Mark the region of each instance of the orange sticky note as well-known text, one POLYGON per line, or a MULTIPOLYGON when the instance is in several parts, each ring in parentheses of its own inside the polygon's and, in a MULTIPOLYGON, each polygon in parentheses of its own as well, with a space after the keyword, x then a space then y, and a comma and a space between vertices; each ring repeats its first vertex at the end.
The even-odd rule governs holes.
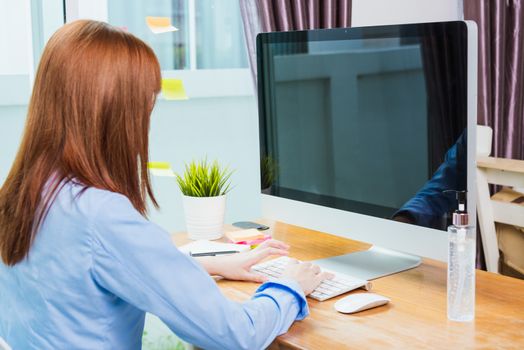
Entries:
POLYGON ((167 100, 186 100, 188 99, 181 79, 163 78, 162 81, 162 93, 163 97, 167 100))
POLYGON ((176 31, 179 30, 171 24, 171 20, 170 17, 157 17, 147 16, 146 18, 146 22, 151 31, 156 34, 176 31))
POLYGON ((225 235, 229 240, 235 243, 237 242, 246 241, 250 241, 260 239, 264 239, 265 235, 259 231, 255 229, 245 229, 247 230, 234 231, 230 232, 226 232, 225 235))

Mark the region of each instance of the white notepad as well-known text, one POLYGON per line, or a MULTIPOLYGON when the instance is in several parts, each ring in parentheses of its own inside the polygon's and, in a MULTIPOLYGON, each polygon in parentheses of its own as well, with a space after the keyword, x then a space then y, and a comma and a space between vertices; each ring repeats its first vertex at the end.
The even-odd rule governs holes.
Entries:
POLYGON ((179 250, 188 255, 193 254, 208 253, 212 253, 226 251, 237 251, 241 252, 250 250, 250 245, 228 243, 218 242, 206 240, 198 240, 179 247, 179 250))

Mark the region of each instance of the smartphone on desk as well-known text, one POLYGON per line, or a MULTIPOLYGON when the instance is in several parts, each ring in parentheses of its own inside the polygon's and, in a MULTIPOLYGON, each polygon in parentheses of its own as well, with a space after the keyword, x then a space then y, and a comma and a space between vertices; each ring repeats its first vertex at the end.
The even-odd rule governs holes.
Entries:
POLYGON ((258 223, 247 221, 240 221, 242 222, 237 222, 233 223, 233 226, 238 227, 244 229, 249 229, 254 228, 260 231, 263 231, 269 229, 269 226, 263 225, 258 223))

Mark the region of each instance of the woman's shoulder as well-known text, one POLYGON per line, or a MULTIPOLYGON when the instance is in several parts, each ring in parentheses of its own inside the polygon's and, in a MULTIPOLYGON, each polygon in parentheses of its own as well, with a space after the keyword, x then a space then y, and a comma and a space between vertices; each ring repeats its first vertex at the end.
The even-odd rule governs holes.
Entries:
POLYGON ((144 247, 152 241, 159 242, 169 240, 169 234, 157 225, 151 222, 145 217, 138 212, 127 197, 121 194, 101 189, 93 188, 87 188, 77 185, 79 187, 71 191, 78 197, 76 205, 80 207, 82 211, 90 210, 88 222, 91 241, 94 245, 92 246, 97 257, 107 256, 118 257, 122 260, 121 256, 135 250, 139 247, 144 247))
POLYGON ((73 183, 66 186, 70 194, 69 198, 73 199, 73 207, 77 207, 74 211, 82 216, 89 228, 93 239, 101 243, 110 240, 114 240, 123 235, 122 239, 130 237, 122 234, 134 231, 137 227, 150 228, 151 224, 147 219, 138 212, 127 197, 119 193, 112 192, 107 190, 84 186, 80 184, 73 183))
POLYGON ((114 216, 125 216, 138 214, 128 198, 122 194, 103 189, 86 186, 77 182, 72 181, 65 184, 61 192, 66 195, 66 200, 71 201, 72 205, 87 216, 98 221, 110 218, 114 216))

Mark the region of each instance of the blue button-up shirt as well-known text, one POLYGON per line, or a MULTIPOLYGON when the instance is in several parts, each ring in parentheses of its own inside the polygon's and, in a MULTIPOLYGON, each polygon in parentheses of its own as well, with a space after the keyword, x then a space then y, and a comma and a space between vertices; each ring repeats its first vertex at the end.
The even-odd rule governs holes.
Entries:
POLYGON ((107 191, 90 188, 81 194, 82 186, 69 182, 59 192, 35 238, 27 259, 10 268, 0 262, 0 335, 15 349, 140 349, 145 311, 159 316, 173 332, 186 341, 206 349, 259 349, 268 346, 276 336, 287 331, 294 320, 300 320, 308 314, 307 302, 295 281, 274 281, 263 284, 249 301, 242 303, 233 302, 224 297, 211 277, 194 259, 183 254, 173 245, 167 232, 144 218, 137 212, 126 197, 107 191))
POLYGON ((440 229, 444 229, 451 223, 447 222, 449 218, 449 214, 452 210, 457 209, 457 202, 454 196, 445 193, 446 190, 467 190, 467 133, 465 130, 454 145, 447 151, 444 161, 439 167, 430 180, 426 182, 416 195, 403 205, 403 206, 393 217, 400 215, 407 215, 412 219, 414 224, 440 229))

